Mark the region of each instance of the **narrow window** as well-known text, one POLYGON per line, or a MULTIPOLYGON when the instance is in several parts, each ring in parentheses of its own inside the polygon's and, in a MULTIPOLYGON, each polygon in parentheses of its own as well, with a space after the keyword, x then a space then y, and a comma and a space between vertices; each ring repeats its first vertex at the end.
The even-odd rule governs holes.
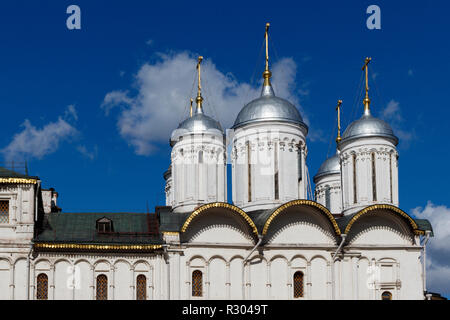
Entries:
POLYGON ((392 153, 390 153, 389 156, 389 169, 390 175, 389 173, 390 179, 390 195, 391 203, 393 203, 393 192, 392 181, 393 183, 392 174, 392 153))
POLYGON ((357 179, 356 162, 356 154, 354 154, 352 155, 353 161, 353 185, 354 199, 354 203, 357 203, 357 179))
POLYGON ((279 198, 279 179, 278 160, 278 145, 279 144, 275 143, 274 150, 274 167, 275 171, 274 176, 274 190, 275 200, 278 200, 279 198))
POLYGON ((376 165, 375 158, 375 154, 374 151, 371 155, 372 173, 372 189, 373 201, 375 201, 377 200, 376 183, 376 165))
POLYGON ((294 298, 299 298, 304 296, 303 281, 304 276, 302 272, 300 271, 298 271, 294 273, 293 279, 294 285, 293 284, 294 290, 294 298))
POLYGON ((331 204, 331 188, 328 186, 326 186, 325 193, 325 204, 326 208, 330 210, 331 204))
POLYGON ((98 276, 97 277, 96 295, 96 299, 98 300, 107 300, 107 279, 106 275, 100 275, 98 276))
POLYGON ((392 296, 391 292, 387 291, 384 291, 381 296, 381 299, 384 300, 392 300, 392 296))
POLYGON ((203 151, 199 151, 198 158, 200 159, 198 160, 200 164, 203 163, 203 151))
POLYGON ((297 166, 298 166, 298 181, 302 180, 302 150, 300 146, 299 146, 297 166))
POLYGON ((247 142, 247 159, 248 183, 248 202, 251 202, 252 197, 251 188, 251 168, 251 149, 250 144, 251 143, 247 142))
POLYGON ((48 276, 45 274, 42 273, 37 276, 36 295, 36 299, 39 300, 48 300, 48 276))
POLYGON ((194 270, 192 274, 192 296, 197 297, 201 297, 202 295, 202 272, 198 270, 194 270))
POLYGON ((0 203, 0 224, 5 223, 9 223, 9 201, 7 200, 1 200, 0 203))
POLYGON ((146 279, 145 275, 138 275, 136 281, 136 299, 139 300, 146 300, 146 279))

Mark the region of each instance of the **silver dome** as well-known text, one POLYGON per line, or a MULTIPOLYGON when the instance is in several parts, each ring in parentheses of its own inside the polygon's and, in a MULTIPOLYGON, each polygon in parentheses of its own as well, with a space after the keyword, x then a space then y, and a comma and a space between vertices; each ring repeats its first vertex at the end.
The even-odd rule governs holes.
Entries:
POLYGON ((347 141, 363 137, 384 137, 391 140, 396 146, 398 143, 398 138, 394 134, 392 128, 384 121, 380 119, 374 118, 369 112, 368 114, 364 114, 361 118, 351 123, 347 128, 343 134, 341 143, 347 141))
POLYGON ((214 132, 217 134, 223 134, 223 130, 219 122, 204 114, 205 113, 197 112, 193 116, 188 118, 180 123, 177 129, 173 131, 170 143, 172 147, 175 144, 179 137, 186 134, 199 133, 214 132))
POLYGON ((327 175, 333 174, 340 173, 340 163, 339 156, 340 155, 336 154, 334 156, 327 159, 323 162, 314 178, 313 177, 314 184, 321 177, 327 175))
POLYGON ((307 133, 308 127, 304 122, 299 112, 295 106, 286 100, 276 97, 271 86, 269 85, 264 86, 260 97, 248 103, 239 113, 232 127, 234 129, 250 123, 253 123, 267 121, 283 121, 297 124, 305 128, 307 133))

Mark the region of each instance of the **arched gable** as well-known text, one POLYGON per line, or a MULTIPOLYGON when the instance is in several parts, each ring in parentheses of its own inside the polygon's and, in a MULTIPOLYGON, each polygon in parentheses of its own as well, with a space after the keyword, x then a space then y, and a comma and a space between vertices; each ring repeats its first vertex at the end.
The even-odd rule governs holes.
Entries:
POLYGON ((274 219, 280 214, 287 211, 288 208, 295 207, 299 207, 303 206, 310 207, 317 209, 316 211, 325 216, 330 223, 336 235, 340 235, 341 233, 336 221, 331 213, 327 208, 316 202, 309 200, 293 200, 282 205, 275 210, 269 217, 265 222, 262 234, 266 235, 271 224, 274 219))
POLYGON ((230 204, 218 202, 209 204, 202 206, 189 215, 181 229, 182 242, 207 242, 216 243, 220 242, 233 243, 252 243, 256 240, 257 231, 256 226, 249 216, 242 210, 230 204))
POLYGON ((362 245, 360 244, 399 245, 406 245, 414 243, 414 235, 423 234, 424 231, 420 230, 416 222, 408 214, 396 207, 391 205, 373 205, 360 211, 353 216, 348 223, 345 229, 348 243, 362 245))
POLYGON ((418 234, 421 235, 425 233, 423 230, 420 230, 417 224, 412 217, 410 217, 407 213, 400 209, 392 205, 384 204, 377 204, 365 208, 356 213, 351 219, 348 223, 345 229, 345 234, 349 234, 350 231, 355 222, 365 215, 377 210, 382 210, 384 211, 400 217, 409 225, 414 234, 418 234))
POLYGON ((258 232, 256 226, 250 217, 241 209, 233 205, 227 203, 219 202, 211 203, 202 206, 198 208, 189 215, 185 221, 181 229, 181 232, 185 232, 191 223, 193 219, 200 215, 200 214, 208 211, 214 208, 222 208, 238 215, 242 217, 249 226, 254 234, 258 236, 258 232))
POLYGON ((336 235, 340 235, 340 230, 332 214, 323 206, 315 202, 307 200, 293 200, 279 207, 271 213, 269 217, 265 221, 262 233, 265 238, 265 242, 270 243, 281 243, 285 244, 292 243, 336 244, 336 235))

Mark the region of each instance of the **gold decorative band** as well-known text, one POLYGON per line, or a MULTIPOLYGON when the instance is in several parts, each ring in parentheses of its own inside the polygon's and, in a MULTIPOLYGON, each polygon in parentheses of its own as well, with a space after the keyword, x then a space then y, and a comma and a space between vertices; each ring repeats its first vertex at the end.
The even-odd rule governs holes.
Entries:
POLYGON ((36 184, 37 182, 37 180, 36 179, 18 178, 0 178, 0 183, 8 183, 25 184, 36 184))
POLYGON ((59 250, 63 249, 76 250, 91 250, 96 251, 94 250, 111 251, 121 250, 136 251, 142 251, 153 250, 162 248, 162 245, 110 245, 88 244, 76 244, 54 243, 38 243, 34 244, 34 249, 49 250, 59 250))
POLYGON ((163 232, 164 235, 171 236, 175 236, 179 235, 179 232, 163 232))

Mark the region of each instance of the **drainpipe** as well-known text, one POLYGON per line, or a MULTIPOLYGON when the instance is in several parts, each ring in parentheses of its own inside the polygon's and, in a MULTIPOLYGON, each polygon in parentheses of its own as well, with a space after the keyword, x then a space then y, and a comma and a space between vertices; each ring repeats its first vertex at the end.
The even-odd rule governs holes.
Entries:
MULTIPOLYGON (((423 250, 423 257, 422 261, 423 275, 423 286, 425 294, 427 292, 426 281, 426 246, 428 242, 430 237, 431 231, 427 230, 425 233, 425 239, 423 245, 422 244, 423 250)), ((428 297, 427 297, 428 299, 430 298, 428 297)))
POLYGON ((263 239, 263 236, 258 234, 258 241, 246 258, 245 258, 243 262, 242 275, 242 295, 244 301, 245 299, 245 285, 244 281, 245 265, 250 256, 257 248, 261 243, 263 239))
POLYGON ((168 252, 167 248, 167 244, 164 244, 163 246, 164 258, 166 263, 167 269, 167 300, 170 300, 170 268, 168 252))
POLYGON ((341 234, 341 242, 338 248, 334 254, 332 258, 332 300, 335 300, 335 270, 334 266, 335 260, 337 255, 341 249, 344 243, 346 238, 346 234, 341 234))

